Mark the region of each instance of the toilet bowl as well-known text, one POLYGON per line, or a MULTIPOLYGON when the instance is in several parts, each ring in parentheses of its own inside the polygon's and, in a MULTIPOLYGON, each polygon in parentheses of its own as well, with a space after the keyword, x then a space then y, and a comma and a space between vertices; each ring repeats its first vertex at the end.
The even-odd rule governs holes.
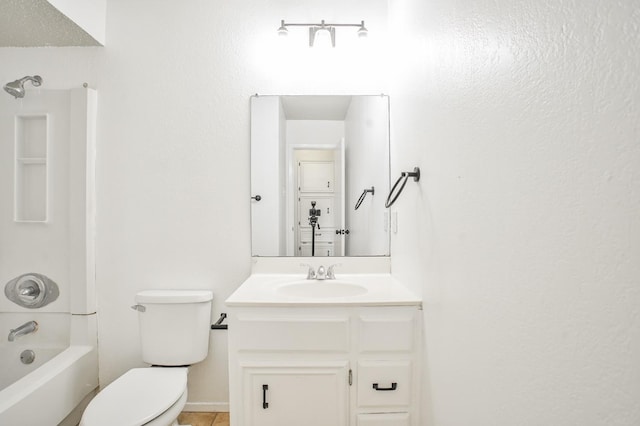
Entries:
POLYGON ((212 292, 204 290, 149 290, 138 293, 135 298, 136 303, 133 307, 138 313, 142 354, 142 360, 153 366, 145 368, 133 368, 104 388, 86 407, 79 426, 178 426, 177 418, 187 402, 187 385, 188 365, 202 361, 207 357, 208 351, 211 317, 212 292))
POLYGON ((183 409, 187 399, 187 375, 188 371, 186 367, 168 368, 162 367, 132 368, 100 392, 91 402, 83 414, 80 426, 166 426, 177 425, 175 420, 183 409))

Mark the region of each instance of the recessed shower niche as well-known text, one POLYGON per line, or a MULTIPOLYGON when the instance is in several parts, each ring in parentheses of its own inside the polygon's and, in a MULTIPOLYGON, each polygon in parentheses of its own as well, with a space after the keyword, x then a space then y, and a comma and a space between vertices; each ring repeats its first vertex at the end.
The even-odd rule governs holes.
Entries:
POLYGON ((46 222, 48 218, 48 129, 48 114, 35 115, 19 115, 15 117, 15 186, 14 190, 15 200, 14 220, 18 222, 46 222))

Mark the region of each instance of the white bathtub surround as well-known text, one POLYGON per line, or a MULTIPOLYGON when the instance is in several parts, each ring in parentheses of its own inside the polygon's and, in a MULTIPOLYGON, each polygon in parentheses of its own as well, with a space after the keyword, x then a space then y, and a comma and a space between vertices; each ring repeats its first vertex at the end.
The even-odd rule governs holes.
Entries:
MULTIPOLYGON (((0 134, 3 140, 15 142, 0 144, 0 198, 8 208, 0 209, 0 251, 0 282, 2 286, 14 278, 27 273, 39 273, 47 276, 58 284, 60 296, 49 305, 39 308, 39 312, 67 312, 84 315, 95 313, 95 160, 97 93, 88 87, 68 90, 51 90, 40 88, 27 91, 25 98, 17 101, 8 96, 0 96, 0 134)), ((0 297, 0 312, 31 312, 4 297, 0 297)))
POLYGON ((27 273, 42 273, 58 283, 59 296, 45 306, 37 308, 22 307, 4 297, 0 297, 0 313, 3 337, 0 341, 0 356, 10 368, 1 376, 4 389, 0 390, 0 424, 31 425, 67 423, 72 425, 80 419, 78 407, 97 387, 97 332, 94 293, 95 276, 94 261, 95 208, 94 199, 95 126, 97 99, 95 91, 85 88, 68 90, 28 90, 23 100, 12 104, 0 99, 0 132, 16 144, 0 144, 3 185, 0 189, 0 199, 17 202, 14 209, 2 209, 0 216, 0 251, 0 280, 5 283, 14 277, 27 273), (16 337, 11 343, 5 339, 10 330, 29 321, 37 321, 38 328, 36 332, 16 337), (20 362, 20 352, 30 349, 35 355, 34 363, 25 365, 20 362))

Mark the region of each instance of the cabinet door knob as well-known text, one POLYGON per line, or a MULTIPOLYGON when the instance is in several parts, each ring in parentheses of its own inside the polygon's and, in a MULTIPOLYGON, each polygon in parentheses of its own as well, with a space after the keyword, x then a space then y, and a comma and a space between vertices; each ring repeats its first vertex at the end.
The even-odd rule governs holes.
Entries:
POLYGON ((259 201, 263 198, 259 195, 255 195, 257 196, 253 196, 250 198, 256 201, 259 201))
POLYGON ((392 382, 391 385, 391 387, 383 388, 385 387, 380 387, 378 383, 373 383, 373 389, 375 389, 377 391, 393 391, 397 389, 397 384, 396 382, 392 382))

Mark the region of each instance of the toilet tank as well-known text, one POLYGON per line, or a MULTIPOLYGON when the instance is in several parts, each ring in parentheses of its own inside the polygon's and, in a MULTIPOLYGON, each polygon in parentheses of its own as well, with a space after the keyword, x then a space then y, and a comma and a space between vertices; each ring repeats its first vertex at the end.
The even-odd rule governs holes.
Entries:
POLYGON ((211 318, 212 292, 205 290, 148 290, 136 293, 135 300, 137 305, 143 361, 153 365, 169 366, 188 365, 196 363, 205 359, 208 353, 211 318))

